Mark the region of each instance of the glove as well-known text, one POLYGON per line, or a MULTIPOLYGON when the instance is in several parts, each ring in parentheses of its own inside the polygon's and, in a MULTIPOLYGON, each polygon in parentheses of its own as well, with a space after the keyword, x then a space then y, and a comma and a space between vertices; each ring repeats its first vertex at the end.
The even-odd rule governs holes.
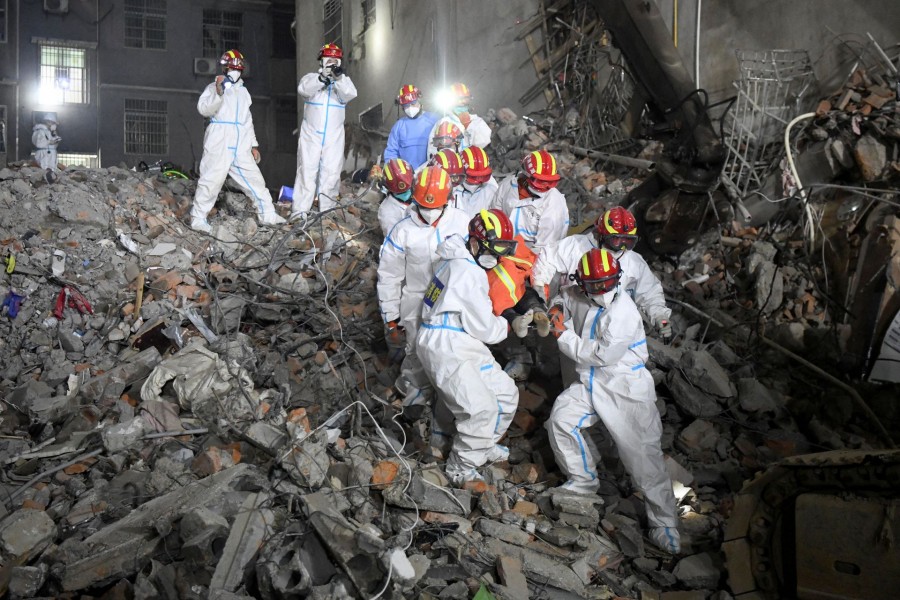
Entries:
POLYGON ((673 335, 673 330, 671 325, 670 320, 663 318, 657 320, 656 327, 659 335, 664 342, 668 343, 672 339, 673 335))
POLYGON ((339 77, 344 74, 344 70, 342 66, 336 66, 332 68, 332 73, 335 78, 339 77))
POLYGON ((217 95, 222 96, 224 93, 224 85, 225 77, 221 75, 215 77, 215 87, 217 95))
POLYGON ((540 337, 546 337, 550 331, 550 319, 547 313, 542 310, 535 310, 533 317, 533 323, 536 329, 537 335, 540 337))
POLYGON ((371 181, 380 181, 383 177, 383 171, 381 165, 376 164, 371 167, 367 178, 371 181))
POLYGON ((527 335, 529 326, 533 319, 533 311, 529 310, 524 314, 518 316, 512 320, 511 325, 512 330, 518 338, 523 338, 527 335))
POLYGON ((400 348, 405 347, 406 339, 404 327, 398 325, 396 321, 391 321, 385 324, 384 337, 389 348, 400 348))
POLYGON ((564 324, 564 317, 562 308, 558 305, 551 308, 549 312, 549 320, 551 328, 550 331, 555 338, 559 338, 562 333, 567 330, 564 324))

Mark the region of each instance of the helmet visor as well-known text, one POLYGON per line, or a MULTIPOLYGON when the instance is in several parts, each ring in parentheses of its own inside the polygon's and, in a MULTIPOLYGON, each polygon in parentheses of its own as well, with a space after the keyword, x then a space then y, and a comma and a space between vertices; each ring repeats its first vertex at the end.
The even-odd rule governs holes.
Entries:
POLYGON ((601 295, 606 293, 615 288, 619 279, 618 273, 604 278, 588 280, 580 279, 578 283, 579 283, 582 289, 587 295, 592 296, 601 295))
POLYGON ((496 256, 510 256, 515 254, 517 243, 515 240, 479 240, 479 246, 484 250, 496 256))
POLYGON ((638 240, 638 235, 620 234, 614 235, 605 235, 604 238, 603 243, 606 248, 614 251, 631 250, 634 248, 638 240))

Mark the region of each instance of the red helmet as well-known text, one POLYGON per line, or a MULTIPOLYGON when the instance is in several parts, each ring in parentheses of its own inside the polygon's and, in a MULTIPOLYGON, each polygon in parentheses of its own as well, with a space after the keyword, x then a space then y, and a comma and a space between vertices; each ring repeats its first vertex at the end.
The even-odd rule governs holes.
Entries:
POLYGON ((480 184, 488 181, 492 175, 492 171, 487 154, 482 148, 475 146, 471 146, 462 151, 461 156, 462 163, 466 174, 466 182, 472 184, 480 184))
POLYGON ((225 71, 234 70, 243 71, 245 67, 244 58, 243 54, 239 51, 234 49, 233 50, 229 50, 224 53, 219 60, 219 63, 225 71))
POLYGON ((465 106, 471 103, 472 97, 469 89, 464 83, 455 83, 451 85, 450 90, 455 102, 459 106, 465 106))
POLYGON ((555 187, 560 179, 555 158, 548 152, 544 150, 539 150, 526 155, 522 162, 522 166, 527 180, 527 184, 537 192, 545 192, 555 187))
POLYGON ((385 186, 393 195, 401 194, 411 190, 413 183, 413 170, 411 166, 407 161, 397 158, 392 158, 387 163, 383 171, 384 173, 385 186))
POLYGON ((576 268, 575 279, 581 287, 585 294, 591 296, 602 295, 614 289, 618 284, 621 274, 620 266, 614 255, 608 250, 604 248, 593 248, 583 255, 576 268))
POLYGON ((470 244, 476 248, 473 254, 477 257, 486 252, 498 257, 513 255, 516 249, 516 242, 514 238, 514 231, 512 223, 507 215, 499 209, 483 209, 470 220, 468 228, 470 244))
POLYGON ((418 101, 421 99, 422 95, 419 89, 415 85, 409 84, 400 88, 396 101, 399 105, 404 106, 418 101))
POLYGON ((463 138, 463 132, 457 125, 449 121, 441 121, 433 139, 434 146, 439 149, 454 147, 458 147, 463 138))
POLYGON ((331 58, 342 59, 343 54, 341 48, 334 44, 325 44, 320 50, 318 56, 319 59, 326 58, 331 58))
POLYGON ((618 206, 607 211, 597 219, 595 226, 599 239, 604 247, 613 251, 631 250, 638 240, 636 220, 632 213, 624 207, 618 206))
POLYGON ((417 174, 412 196, 416 203, 424 208, 440 208, 447 204, 451 188, 450 177, 444 169, 438 166, 426 166, 417 174))
POLYGON ((450 175, 452 185, 457 185, 461 182, 464 175, 464 168, 459 154, 448 148, 438 151, 429 162, 429 164, 441 167, 450 175))

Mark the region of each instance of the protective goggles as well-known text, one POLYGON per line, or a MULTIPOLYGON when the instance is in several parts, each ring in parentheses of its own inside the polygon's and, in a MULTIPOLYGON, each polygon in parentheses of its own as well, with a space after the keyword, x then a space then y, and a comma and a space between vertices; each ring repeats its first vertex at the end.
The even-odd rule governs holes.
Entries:
POLYGON ((615 251, 628 250, 632 250, 635 246, 639 238, 637 235, 623 234, 617 234, 615 235, 607 234, 603 236, 603 244, 607 249, 615 251))
POLYGON ((586 295, 591 296, 602 295, 614 289, 619 281, 619 273, 598 279, 585 280, 576 277, 576 280, 586 295))
POLYGON ((451 174, 450 177, 451 184, 455 187, 461 184, 465 176, 465 175, 461 173, 459 174, 451 174))
POLYGON ((527 182, 529 187, 538 192, 546 192, 554 188, 558 185, 558 180, 550 180, 540 179, 536 177, 528 177, 527 182))
POLYGON ((477 239, 480 255, 483 251, 488 252, 498 257, 514 255, 517 247, 517 242, 514 240, 491 240, 477 239))

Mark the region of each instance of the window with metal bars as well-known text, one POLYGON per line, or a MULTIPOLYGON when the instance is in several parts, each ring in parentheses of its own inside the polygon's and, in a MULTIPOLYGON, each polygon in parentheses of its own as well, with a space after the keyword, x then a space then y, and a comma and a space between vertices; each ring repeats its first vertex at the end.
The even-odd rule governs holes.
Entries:
POLYGON ((99 154, 79 153, 59 153, 57 156, 58 163, 62 164, 68 167, 75 166, 80 166, 90 168, 99 168, 99 154))
POLYGON ((40 70, 39 91, 41 104, 85 104, 89 102, 88 87, 87 52, 84 48, 69 47, 60 45, 45 44, 40 46, 40 70))
POLYGON ((324 44, 335 44, 343 48, 342 35, 342 0, 325 0, 323 11, 324 44))
POLYGON ((361 13, 363 21, 362 26, 364 30, 373 25, 376 20, 376 6, 377 0, 362 0, 361 5, 361 13))
POLYGON ((158 49, 165 50, 166 46, 167 0, 124 0, 124 46, 132 48, 158 49))
POLYGON ((229 49, 240 49, 242 41, 242 13, 218 10, 203 9, 203 29, 202 30, 203 44, 203 56, 209 58, 218 58, 229 49))
POLYGON ((7 43, 7 32, 8 10, 8 0, 0 0, 0 43, 7 43))
POLYGON ((124 125, 125 123, 125 154, 131 154, 164 156, 168 154, 168 134, 167 101, 159 100, 135 99, 125 99, 124 125))

